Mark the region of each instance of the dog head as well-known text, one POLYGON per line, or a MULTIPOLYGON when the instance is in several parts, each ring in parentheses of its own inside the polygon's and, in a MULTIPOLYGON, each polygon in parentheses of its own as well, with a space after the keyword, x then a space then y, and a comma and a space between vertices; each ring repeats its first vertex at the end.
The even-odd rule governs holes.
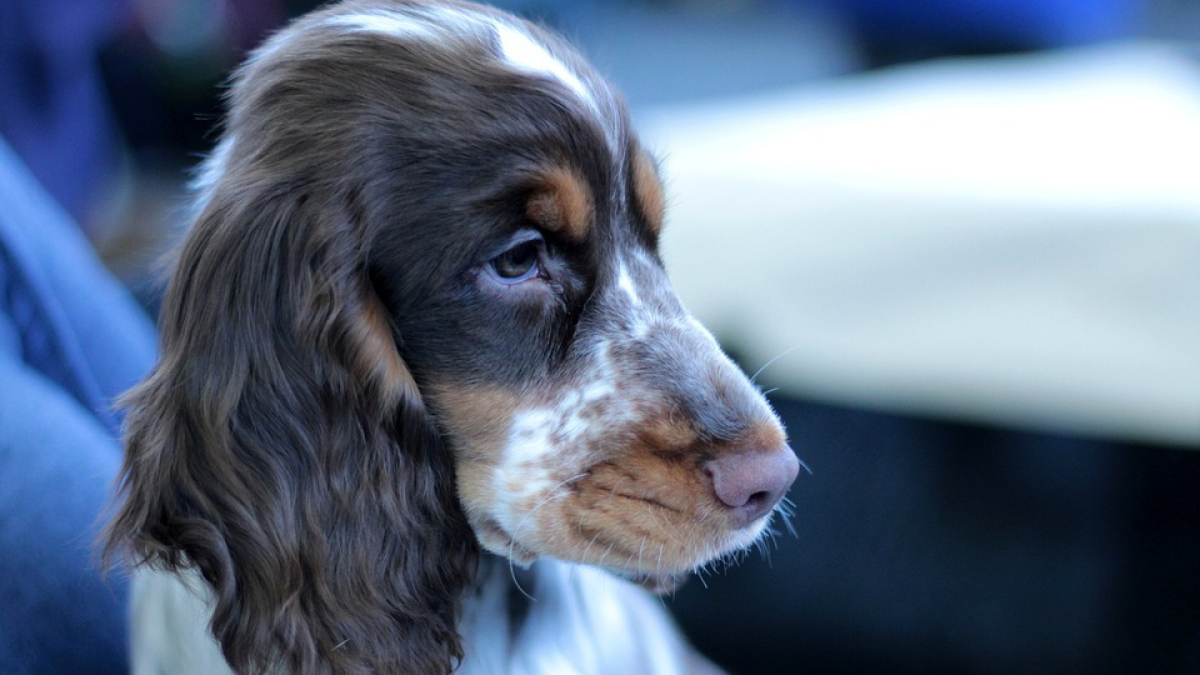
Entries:
POLYGON ((236 74, 222 140, 201 174, 194 224, 179 252, 162 310, 162 357, 151 376, 128 396, 125 501, 110 528, 110 547, 131 547, 137 559, 172 568, 195 566, 215 591, 213 629, 235 669, 282 665, 296 672, 445 671, 461 653, 455 629, 459 596, 473 574, 478 546, 522 564, 543 556, 601 566, 655 589, 670 588, 682 574, 756 541, 798 469, 781 426, 759 393, 680 304, 668 281, 658 249, 665 205, 655 163, 634 135, 623 102, 568 46, 544 30, 493 10, 465 4, 365 0, 342 3, 303 18, 270 39, 236 74))

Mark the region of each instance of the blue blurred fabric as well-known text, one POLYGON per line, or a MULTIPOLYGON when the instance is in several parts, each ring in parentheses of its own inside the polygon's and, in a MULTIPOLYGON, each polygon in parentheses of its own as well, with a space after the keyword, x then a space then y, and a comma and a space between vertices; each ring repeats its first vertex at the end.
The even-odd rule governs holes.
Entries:
POLYGON ((131 20, 129 0, 3 0, 0 4, 0 132, 42 184, 78 223, 86 220, 106 179, 117 163, 119 150, 117 130, 99 65, 99 54, 131 20))
POLYGON ((119 414, 113 410, 113 399, 147 372, 155 356, 154 326, 127 292, 102 266, 77 226, 30 174, 10 146, 0 139, 0 674, 126 673, 126 587, 119 578, 102 579, 93 556, 95 534, 120 465, 119 414))

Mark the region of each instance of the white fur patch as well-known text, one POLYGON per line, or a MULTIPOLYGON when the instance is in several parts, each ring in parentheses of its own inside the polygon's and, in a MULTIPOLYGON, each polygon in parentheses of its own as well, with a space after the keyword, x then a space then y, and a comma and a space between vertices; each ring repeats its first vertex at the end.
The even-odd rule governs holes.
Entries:
POLYGON ((596 569, 543 559, 533 565, 533 584, 519 589, 530 597, 528 612, 517 626, 510 625, 513 575, 503 564, 486 569, 480 593, 465 602, 460 629, 464 637, 465 658, 456 675, 603 675, 652 672, 656 675, 717 675, 720 671, 690 651, 659 600, 639 588, 596 569))
POLYGON ((197 572, 185 571, 179 576, 143 565, 132 571, 130 605, 131 659, 130 670, 133 675, 156 675, 162 673, 177 675, 233 675, 223 656, 219 645, 208 630, 214 604, 210 589, 197 572))
POLYGON ((552 491, 556 482, 544 458, 555 450, 550 437, 555 425, 553 410, 540 409, 520 412, 515 416, 510 429, 510 439, 505 453, 502 467, 493 475, 493 487, 501 510, 497 515, 502 526, 513 534, 522 526, 521 515, 513 511, 517 503, 529 497, 552 491))
POLYGON ((597 105, 591 93, 581 80, 560 61, 554 57, 541 45, 535 42, 530 36, 514 27, 499 22, 494 25, 503 57, 509 65, 521 70, 548 76, 557 80, 573 92, 595 112, 597 105))
POLYGON ((390 11, 375 12, 352 14, 333 17, 329 22, 330 25, 342 27, 354 32, 371 32, 395 37, 431 40, 440 36, 427 19, 390 11))
MULTIPOLYGON (((503 18, 452 7, 418 7, 393 10, 382 8, 329 18, 328 25, 354 32, 367 32, 427 43, 431 46, 461 45, 470 42, 485 42, 494 35, 500 62, 518 71, 546 78, 558 83, 579 101, 592 116, 603 133, 618 165, 624 162, 618 108, 607 96, 593 89, 585 80, 519 24, 511 23, 503 18)), ((616 172, 620 184, 618 194, 625 195, 624 173, 616 172)))
POLYGON ((584 415, 586 409, 608 399, 601 425, 608 426, 621 421, 627 421, 615 396, 617 372, 608 354, 609 343, 603 340, 593 348, 593 361, 588 375, 581 386, 563 392, 557 402, 551 407, 525 410, 516 414, 510 428, 509 441, 504 454, 504 464, 508 467, 542 460, 561 451, 562 447, 579 444, 595 433, 598 425, 587 420, 584 415))
POLYGON ((512 535, 520 537, 521 531, 537 524, 523 511, 529 508, 529 496, 546 503, 560 495, 559 489, 576 478, 573 472, 589 464, 585 456, 596 451, 597 444, 611 429, 624 427, 635 421, 636 409, 618 396, 618 374, 608 353, 609 342, 600 342, 594 347, 592 364, 588 375, 579 386, 563 392, 557 402, 551 406, 524 410, 514 416, 502 459, 493 476, 493 486, 498 502, 497 521, 512 535))
POLYGON ((456 8, 433 7, 407 13, 383 10, 338 16, 330 19, 329 24, 357 32, 371 32, 395 37, 428 41, 441 40, 473 31, 492 31, 499 42, 500 57, 506 64, 516 69, 550 78, 559 82, 572 92, 594 112, 598 112, 598 105, 591 91, 575 73, 523 30, 500 19, 473 14, 456 8))
POLYGON ((641 300, 633 283, 632 277, 630 276, 626 265, 622 262, 619 267, 618 278, 618 286, 629 298, 632 304, 636 307, 641 305, 641 300))
POLYGON ((536 461, 548 454, 549 450, 547 441, 549 433, 555 422, 553 409, 527 410, 517 414, 512 423, 510 433, 510 440, 505 453, 505 461, 509 464, 520 464, 536 461))
MULTIPOLYGON (((519 589, 534 598, 520 624, 510 625, 513 579, 506 565, 483 566, 479 593, 467 595, 458 629, 464 639, 465 658, 455 675, 565 675, 609 675, 615 673, 654 673, 660 675, 718 673, 690 651, 660 601, 639 588, 596 569, 544 559, 534 564, 533 584, 519 589)), ((207 625, 212 611, 211 591, 195 572, 185 572, 181 577, 148 568, 133 571, 131 607, 132 675, 233 675, 207 625)))

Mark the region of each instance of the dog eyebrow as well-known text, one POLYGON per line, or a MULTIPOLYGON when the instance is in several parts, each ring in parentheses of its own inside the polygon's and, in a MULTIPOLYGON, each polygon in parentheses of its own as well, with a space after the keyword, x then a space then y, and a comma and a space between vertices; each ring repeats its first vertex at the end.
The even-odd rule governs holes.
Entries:
POLYGON ((647 151, 639 146, 632 151, 630 170, 633 196, 637 209, 652 233, 658 234, 661 230, 665 214, 665 200, 655 161, 647 151))
POLYGON ((536 179, 525 208, 526 216, 537 225, 575 242, 583 241, 590 232, 594 210, 594 202, 591 188, 576 170, 561 165, 542 172, 536 179))

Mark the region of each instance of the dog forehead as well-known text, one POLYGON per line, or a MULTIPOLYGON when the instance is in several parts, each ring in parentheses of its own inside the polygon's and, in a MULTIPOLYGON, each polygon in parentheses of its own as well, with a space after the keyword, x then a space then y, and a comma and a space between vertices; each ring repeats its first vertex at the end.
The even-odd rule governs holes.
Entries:
POLYGON ((467 5, 431 4, 400 5, 381 4, 349 7, 344 12, 331 14, 325 24, 342 31, 370 33, 406 41, 418 41, 431 48, 454 48, 459 45, 486 43, 499 63, 514 70, 555 81, 598 117, 604 118, 608 112, 601 87, 596 86, 583 64, 564 53, 564 48, 551 45, 547 38, 529 24, 513 17, 486 8, 467 5))
MULTIPOLYGON (((455 2, 409 3, 398 0, 348 0, 304 18, 269 38, 239 69, 229 101, 230 128, 259 129, 220 145, 210 167, 245 154, 246 148, 270 143, 281 152, 316 154, 316 145, 273 143, 277 138, 306 136, 320 143, 325 155, 348 163, 348 168, 367 167, 378 176, 393 157, 398 165, 457 171, 462 176, 487 174, 524 178, 534 174, 576 174, 592 187, 590 196, 558 179, 552 192, 563 198, 543 203, 539 213, 554 216, 568 211, 562 207, 592 203, 599 215, 607 203, 623 209, 628 184, 639 184, 637 171, 628 171, 629 162, 638 156, 628 113, 620 96, 570 45, 552 32, 492 8, 455 2), (351 118, 351 124, 333 125, 332 117, 351 118)), ((481 195, 489 181, 475 181, 470 190, 481 195)), ((584 218, 557 219, 576 226, 584 218)), ((568 215, 587 210, 574 207, 568 215)))

